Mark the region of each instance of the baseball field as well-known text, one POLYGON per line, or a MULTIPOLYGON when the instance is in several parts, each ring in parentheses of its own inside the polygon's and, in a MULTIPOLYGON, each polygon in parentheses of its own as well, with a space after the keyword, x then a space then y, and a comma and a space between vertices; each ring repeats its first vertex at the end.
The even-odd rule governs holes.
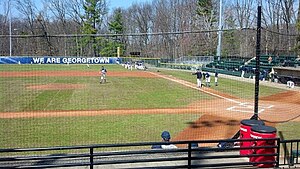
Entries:
MULTIPOLYGON (((196 77, 191 72, 160 69, 151 69, 147 71, 129 70, 119 65, 104 65, 107 70, 107 83, 99 84, 99 75, 100 65, 49 65, 1 65, 0 70, 0 142, 1 148, 58 146, 112 143, 121 143, 151 141, 160 141, 160 133, 164 130, 170 131, 173 140, 198 140, 231 138, 239 129, 241 119, 248 119, 253 115, 254 91, 254 84, 242 81, 237 78, 227 78, 220 76, 218 86, 214 86, 214 76, 210 87, 196 88, 196 77)), ((300 107, 300 91, 260 85, 259 117, 269 125, 274 126, 283 133, 286 138, 299 138, 300 120, 298 111, 300 107)))

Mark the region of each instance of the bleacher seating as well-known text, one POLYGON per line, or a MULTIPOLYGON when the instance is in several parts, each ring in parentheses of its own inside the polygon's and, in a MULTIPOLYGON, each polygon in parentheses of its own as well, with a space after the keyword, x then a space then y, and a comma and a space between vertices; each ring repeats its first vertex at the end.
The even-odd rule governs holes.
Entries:
MULTIPOLYGON (((202 67, 202 71, 213 72, 217 71, 222 74, 225 74, 235 76, 241 76, 244 70, 243 76, 244 78, 254 77, 256 65, 256 61, 255 57, 251 58, 252 59, 247 58, 235 57, 226 57, 228 58, 222 57, 218 61, 218 57, 214 57, 214 61, 211 62, 203 66, 199 64, 191 64, 166 62, 160 61, 159 67, 171 68, 172 69, 177 69, 194 70, 200 67, 202 67)), ((293 55, 289 56, 277 55, 260 55, 260 70, 261 74, 260 78, 264 79, 269 79, 269 74, 274 66, 296 67, 300 65, 300 57, 293 55)))
POLYGON ((212 62, 205 66, 209 68, 214 68, 228 70, 239 70, 240 66, 244 64, 245 63, 243 59, 231 59, 225 58, 218 61, 216 60, 212 62))
MULTIPOLYGON (((241 58, 223 58, 218 61, 216 57, 215 60, 212 62, 206 65, 206 67, 202 69, 205 71, 213 72, 217 71, 220 73, 229 75, 240 76, 243 69, 245 72, 244 77, 246 77, 253 76, 255 72, 254 71, 256 67, 256 62, 255 58, 250 59, 247 61, 241 58)), ((277 55, 261 55, 260 58, 260 71, 268 73, 272 71, 272 67, 277 66, 292 67, 296 67, 300 65, 300 58, 294 55, 289 56, 291 55, 285 56, 281 55, 275 56, 277 55)))

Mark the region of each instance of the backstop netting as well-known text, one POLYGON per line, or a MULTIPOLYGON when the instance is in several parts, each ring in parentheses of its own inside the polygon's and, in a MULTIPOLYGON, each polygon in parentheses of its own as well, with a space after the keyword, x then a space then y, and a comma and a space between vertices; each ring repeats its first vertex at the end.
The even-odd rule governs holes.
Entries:
MULTIPOLYGON (((58 35, 54 34, 38 35, 15 34, 11 36, 4 34, 0 36, 0 113, 0 142, 1 148, 27 147, 35 147, 138 142, 160 141, 162 131, 168 130, 171 134, 171 140, 202 140, 231 138, 239 129, 240 121, 244 119, 248 119, 254 114, 254 81, 256 64, 255 60, 256 52, 256 29, 234 29, 223 31, 221 56, 216 56, 218 41, 218 31, 195 31, 140 34, 112 34, 82 35, 78 34, 58 35), (198 75, 200 86, 197 82, 197 68, 202 73, 198 75), (106 79, 101 75, 106 68, 106 79)), ((294 132, 299 130, 299 94, 296 81, 294 87, 286 85, 285 81, 296 79, 298 74, 290 78, 273 70, 277 67, 294 67, 290 71, 297 72, 298 62, 298 56, 286 46, 293 47, 296 43, 296 38, 263 29, 262 34, 260 63, 259 118, 286 134, 287 138, 300 137, 294 132)))

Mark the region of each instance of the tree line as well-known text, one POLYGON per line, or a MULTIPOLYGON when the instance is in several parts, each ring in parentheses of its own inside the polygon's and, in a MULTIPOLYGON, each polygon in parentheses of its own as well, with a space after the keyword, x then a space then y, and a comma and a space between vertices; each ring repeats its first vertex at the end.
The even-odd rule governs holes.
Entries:
MULTIPOLYGON (((156 0, 134 3, 127 8, 120 8, 110 9, 108 0, 51 0, 43 1, 43 6, 39 7, 31 0, 9 0, 0 2, 4 12, 0 16, 0 55, 9 55, 11 41, 12 55, 32 55, 37 56, 41 55, 58 56, 117 56, 117 47, 121 48, 121 56, 127 56, 134 52, 140 53, 144 57, 155 57, 175 59, 184 56, 192 56, 215 55, 218 41, 218 32, 222 34, 222 56, 232 56, 251 57, 255 56, 257 9, 260 1, 254 0, 223 0, 222 32, 218 31, 220 0, 156 0), (13 12, 10 31, 10 11, 13 12)), ((262 54, 298 54, 300 47, 300 3, 296 0, 264 0, 262 4, 262 39, 261 46, 262 54)))

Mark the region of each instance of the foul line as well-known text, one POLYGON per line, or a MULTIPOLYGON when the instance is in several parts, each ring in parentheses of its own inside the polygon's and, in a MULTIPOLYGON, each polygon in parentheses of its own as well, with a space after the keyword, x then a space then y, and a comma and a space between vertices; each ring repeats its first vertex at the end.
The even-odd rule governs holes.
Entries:
POLYGON ((153 72, 148 72, 159 77, 175 82, 191 88, 198 90, 210 95, 226 100, 232 102, 241 104, 241 102, 228 98, 225 97, 214 93, 212 93, 208 91, 206 91, 201 88, 196 87, 186 83, 190 83, 188 82, 183 80, 179 80, 172 78, 170 78, 166 76, 158 74, 153 72))
MULTIPOLYGON (((238 104, 240 105, 230 107, 225 110, 240 112, 247 113, 255 111, 253 109, 254 105, 251 103, 245 102, 243 103, 238 104)), ((270 105, 262 104, 264 105, 260 105, 259 108, 258 113, 261 113, 265 111, 265 109, 272 109, 270 108, 274 107, 274 105, 270 105)))

